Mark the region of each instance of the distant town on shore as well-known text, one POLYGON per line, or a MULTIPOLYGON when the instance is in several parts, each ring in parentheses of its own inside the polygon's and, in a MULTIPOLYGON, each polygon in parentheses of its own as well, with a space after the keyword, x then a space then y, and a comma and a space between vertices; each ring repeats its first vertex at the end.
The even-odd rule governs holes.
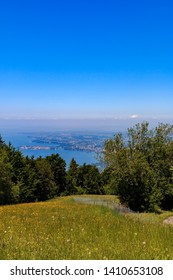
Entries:
POLYGON ((68 150, 80 151, 91 152, 100 153, 103 149, 104 143, 107 138, 107 134, 89 134, 71 133, 67 133, 61 132, 63 133, 59 133, 51 135, 47 134, 36 136, 38 135, 28 135, 31 139, 31 145, 22 145, 21 144, 20 149, 25 150, 61 150, 59 149, 68 150))

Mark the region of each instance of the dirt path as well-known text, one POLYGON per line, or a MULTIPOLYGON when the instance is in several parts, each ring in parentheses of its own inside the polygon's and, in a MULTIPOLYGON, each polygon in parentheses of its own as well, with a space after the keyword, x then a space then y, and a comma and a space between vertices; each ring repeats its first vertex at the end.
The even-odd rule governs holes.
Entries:
POLYGON ((173 216, 171 216, 169 217, 163 221, 165 224, 169 224, 173 225, 173 216))
MULTIPOLYGON (((89 197, 76 197, 78 196, 72 198, 77 202, 84 203, 84 204, 99 205, 107 207, 111 209, 119 212, 120 213, 136 213, 130 209, 119 204, 115 202, 108 199, 97 199, 89 197)), ((164 224, 168 224, 173 225, 173 216, 171 216, 167 218, 163 221, 164 224)))
POLYGON ((81 203, 94 205, 98 205, 108 207, 110 209, 117 211, 121 213, 134 213, 134 211, 115 202, 107 199, 98 199, 86 197, 73 197, 74 200, 81 203))

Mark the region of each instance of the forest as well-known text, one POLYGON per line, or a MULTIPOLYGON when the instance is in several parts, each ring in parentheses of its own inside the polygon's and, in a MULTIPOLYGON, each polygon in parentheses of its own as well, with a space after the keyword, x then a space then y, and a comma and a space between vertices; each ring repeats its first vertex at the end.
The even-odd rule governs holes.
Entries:
POLYGON ((101 159, 105 164, 105 168, 101 173, 96 166, 86 164, 79 166, 73 158, 67 170, 64 160, 57 154, 45 157, 31 158, 23 156, 21 152, 13 147, 11 143, 6 144, 0 136, 0 205, 45 201, 58 196, 64 196, 78 194, 113 194, 118 196, 122 204, 135 211, 142 212, 155 212, 159 213, 162 210, 173 210, 173 204, 173 125, 160 123, 157 127, 150 129, 148 122, 142 122, 128 129, 126 140, 120 132, 112 138, 105 141, 104 148, 101 159))

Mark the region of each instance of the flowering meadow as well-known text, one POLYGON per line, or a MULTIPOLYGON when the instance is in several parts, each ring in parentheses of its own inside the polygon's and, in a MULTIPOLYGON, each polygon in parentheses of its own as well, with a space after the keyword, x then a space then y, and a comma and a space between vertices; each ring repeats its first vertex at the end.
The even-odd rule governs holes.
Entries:
POLYGON ((133 213, 125 214, 114 211, 103 206, 85 204, 74 201, 73 197, 64 197, 45 202, 22 204, 6 206, 0 206, 0 259, 9 260, 15 260, 19 259, 26 260, 56 260, 70 260, 95 259, 102 260, 107 259, 109 260, 116 259, 173 259, 173 226, 164 224, 163 219, 172 214, 167 212, 160 214, 141 214, 133 213))

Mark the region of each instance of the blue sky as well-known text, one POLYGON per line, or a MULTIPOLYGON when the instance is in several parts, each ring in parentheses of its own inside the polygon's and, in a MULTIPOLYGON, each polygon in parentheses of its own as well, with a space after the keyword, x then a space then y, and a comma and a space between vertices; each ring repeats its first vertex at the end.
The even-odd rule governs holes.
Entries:
POLYGON ((77 120, 128 120, 157 119, 162 121, 173 120, 173 19, 172 15, 173 7, 173 2, 169 0, 159 1, 148 0, 134 1, 124 0, 120 1, 112 0, 53 0, 45 1, 21 0, 11 1, 7 0, 0 2, 0 119, 38 119, 77 120))

